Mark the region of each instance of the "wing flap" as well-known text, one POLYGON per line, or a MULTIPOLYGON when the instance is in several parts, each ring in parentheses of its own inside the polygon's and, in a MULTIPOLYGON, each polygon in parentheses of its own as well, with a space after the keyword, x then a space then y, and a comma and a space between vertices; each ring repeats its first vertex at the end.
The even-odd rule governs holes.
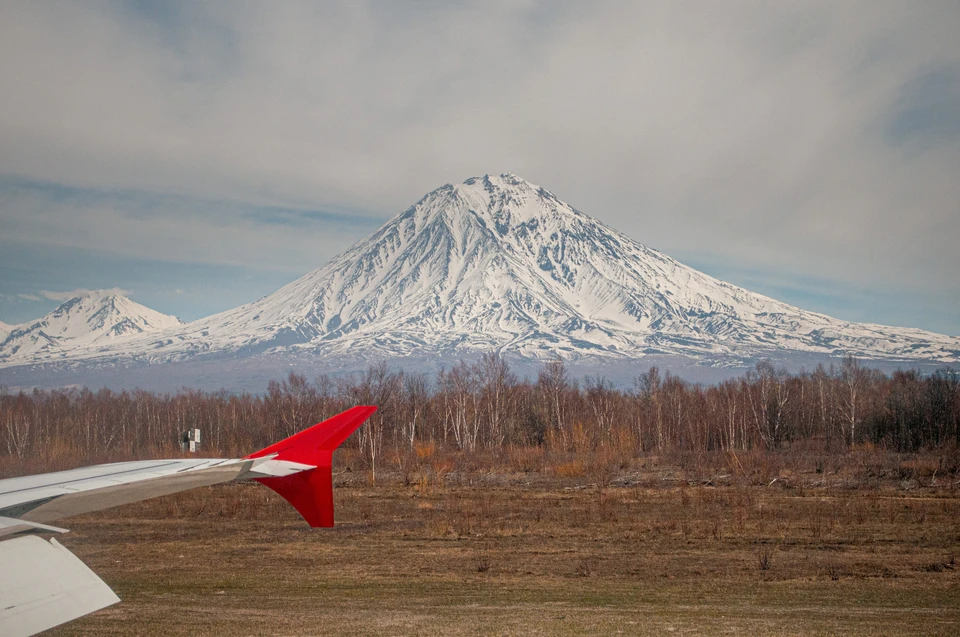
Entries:
POLYGON ((47 541, 37 536, 24 536, 0 542, 0 573, 9 575, 0 578, 0 632, 7 637, 29 636, 121 601, 111 589, 78 558, 54 540, 47 541))
POLYGON ((41 531, 57 533, 67 533, 68 529, 37 523, 15 518, 0 516, 0 537, 10 535, 26 532, 37 532, 41 531))

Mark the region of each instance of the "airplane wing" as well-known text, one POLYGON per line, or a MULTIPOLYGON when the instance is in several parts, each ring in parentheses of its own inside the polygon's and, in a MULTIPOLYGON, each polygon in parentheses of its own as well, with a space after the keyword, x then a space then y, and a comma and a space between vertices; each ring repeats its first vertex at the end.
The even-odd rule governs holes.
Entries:
POLYGON ((37 537, 36 533, 62 533, 68 530, 47 523, 71 516, 228 481, 257 480, 287 499, 313 528, 334 526, 331 462, 333 451, 377 409, 371 406, 358 406, 241 459, 179 459, 125 462, 92 466, 72 470, 0 480, 0 634, 10 637, 31 635, 116 603, 120 600, 102 580, 56 540, 37 537))

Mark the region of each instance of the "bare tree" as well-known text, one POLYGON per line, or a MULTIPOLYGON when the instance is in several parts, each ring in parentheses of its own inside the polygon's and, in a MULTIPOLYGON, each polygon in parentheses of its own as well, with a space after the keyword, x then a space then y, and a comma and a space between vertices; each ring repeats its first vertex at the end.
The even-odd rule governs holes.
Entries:
MULTIPOLYGON (((265 394, 234 394, 183 389, 173 394, 79 389, 11 393, 0 390, 0 471, 66 468, 75 464, 125 460, 169 452, 179 432, 194 427, 205 429, 210 450, 230 457, 267 444, 354 404, 378 405, 378 411, 350 442, 369 463, 372 481, 382 472, 383 452, 396 452, 401 470, 419 442, 447 445, 469 454, 481 446, 494 450, 508 444, 557 445, 552 451, 576 450, 590 456, 601 453, 618 462, 645 451, 683 451, 734 450, 760 445, 774 450, 790 440, 818 440, 841 434, 846 446, 867 439, 908 452, 960 443, 960 377, 954 372, 896 372, 892 378, 848 358, 837 372, 820 367, 812 374, 790 375, 763 361, 744 377, 709 387, 687 383, 654 367, 637 379, 635 392, 621 392, 605 379, 588 379, 581 390, 558 359, 541 367, 536 382, 518 380, 500 356, 492 354, 439 373, 434 383, 425 376, 392 371, 383 363, 360 374, 333 379, 324 376, 309 384, 296 373, 269 385, 265 394)), ((545 453, 538 449, 530 457, 568 459, 567 453, 545 453)))
POLYGON ((486 425, 486 444, 490 446, 501 446, 512 432, 508 432, 506 424, 511 413, 514 409, 514 388, 516 384, 516 376, 510 372, 507 362, 497 353, 483 355, 478 362, 476 368, 477 375, 480 382, 481 407, 486 425))
POLYGON ((403 429, 403 437, 410 448, 414 448, 419 425, 427 406, 429 398, 427 388, 426 377, 422 374, 406 374, 404 381, 403 400, 405 419, 403 429))
POLYGON ((603 377, 592 378, 587 377, 585 382, 588 402, 591 408, 600 433, 604 440, 609 439, 614 418, 614 408, 615 390, 611 382, 603 377))
POLYGON ((760 360, 755 369, 748 372, 745 382, 755 426, 765 445, 772 449, 778 448, 785 439, 786 429, 784 419, 784 410, 789 400, 789 390, 786 383, 788 375, 785 369, 776 370, 769 360, 760 360))
POLYGON ((365 426, 358 430, 360 438, 360 449, 366 451, 371 470, 371 482, 376 482, 377 461, 382 449, 386 425, 395 418, 396 404, 403 382, 403 372, 391 372, 384 361, 375 365, 371 365, 361 377, 358 383, 347 388, 356 404, 375 405, 379 408, 368 420, 365 426))
POLYGON ((860 407, 865 377, 864 371, 855 357, 847 356, 843 361, 840 371, 840 380, 842 389, 841 402, 843 417, 841 424, 841 429, 844 439, 848 445, 853 445, 856 441, 857 427, 861 418, 860 407))
POLYGON ((640 410, 643 415, 637 420, 637 435, 642 441, 644 437, 642 422, 654 422, 654 433, 655 447, 658 451, 664 449, 665 443, 665 436, 662 401, 661 396, 662 383, 658 367, 652 365, 647 372, 636 379, 637 393, 645 409, 640 410))
POLYGON ((550 420, 553 431, 558 434, 562 446, 567 447, 570 441, 566 418, 566 393, 569 388, 569 381, 567 372, 562 359, 557 358, 552 361, 546 362, 538 373, 538 389, 543 396, 549 409, 550 420))

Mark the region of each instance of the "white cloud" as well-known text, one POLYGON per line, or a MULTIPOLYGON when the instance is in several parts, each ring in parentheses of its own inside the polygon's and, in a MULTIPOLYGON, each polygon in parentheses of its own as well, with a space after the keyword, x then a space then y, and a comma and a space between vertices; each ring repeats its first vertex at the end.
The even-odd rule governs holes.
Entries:
MULTIPOLYGON (((60 301, 64 301, 76 298, 86 298, 96 296, 109 296, 113 295, 128 296, 133 293, 129 290, 116 288, 93 290, 82 288, 78 288, 73 290, 60 292, 44 290, 39 290, 40 296, 49 300, 60 301)), ((32 300, 41 300, 36 297, 32 300)))
POLYGON ((43 186, 19 184, 0 189, 0 208, 4 216, 5 236, 53 250, 66 247, 132 258, 182 263, 232 265, 302 273, 316 267, 379 225, 377 220, 344 222, 344 215, 327 215, 307 211, 252 208, 246 205, 182 197, 160 197, 143 193, 115 193, 79 190, 66 197, 43 186))
POLYGON ((6 234, 26 240, 213 263, 253 262, 302 271, 314 267, 368 230, 343 226, 311 236, 288 226, 259 223, 229 210, 229 202, 295 208, 365 210, 384 220, 439 184, 487 172, 513 171, 635 238, 679 257, 688 255, 789 278, 798 274, 871 288, 918 290, 960 299, 960 253, 953 246, 960 235, 960 137, 927 130, 918 145, 890 137, 910 132, 911 87, 930 73, 960 85, 960 9, 955 2, 812 2, 798 3, 555 3, 521 2, 439 3, 433 6, 369 2, 162 5, 151 17, 120 5, 7 3, 0 11, 0 173, 85 188, 186 195, 184 201, 219 201, 217 210, 193 213, 183 205, 145 210, 141 202, 44 197, 31 208, 20 198, 0 208, 6 234))

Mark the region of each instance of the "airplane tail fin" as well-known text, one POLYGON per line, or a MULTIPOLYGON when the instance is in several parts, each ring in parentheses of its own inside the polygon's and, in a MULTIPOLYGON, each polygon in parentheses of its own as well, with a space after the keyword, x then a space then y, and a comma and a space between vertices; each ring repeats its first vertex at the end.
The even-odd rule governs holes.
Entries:
POLYGON ((280 477, 254 478, 277 493, 289 502, 312 527, 334 527, 334 516, 331 465, 332 453, 339 446, 377 410, 375 406, 357 406, 248 456, 251 459, 274 455, 276 459, 316 466, 312 469, 280 477))

